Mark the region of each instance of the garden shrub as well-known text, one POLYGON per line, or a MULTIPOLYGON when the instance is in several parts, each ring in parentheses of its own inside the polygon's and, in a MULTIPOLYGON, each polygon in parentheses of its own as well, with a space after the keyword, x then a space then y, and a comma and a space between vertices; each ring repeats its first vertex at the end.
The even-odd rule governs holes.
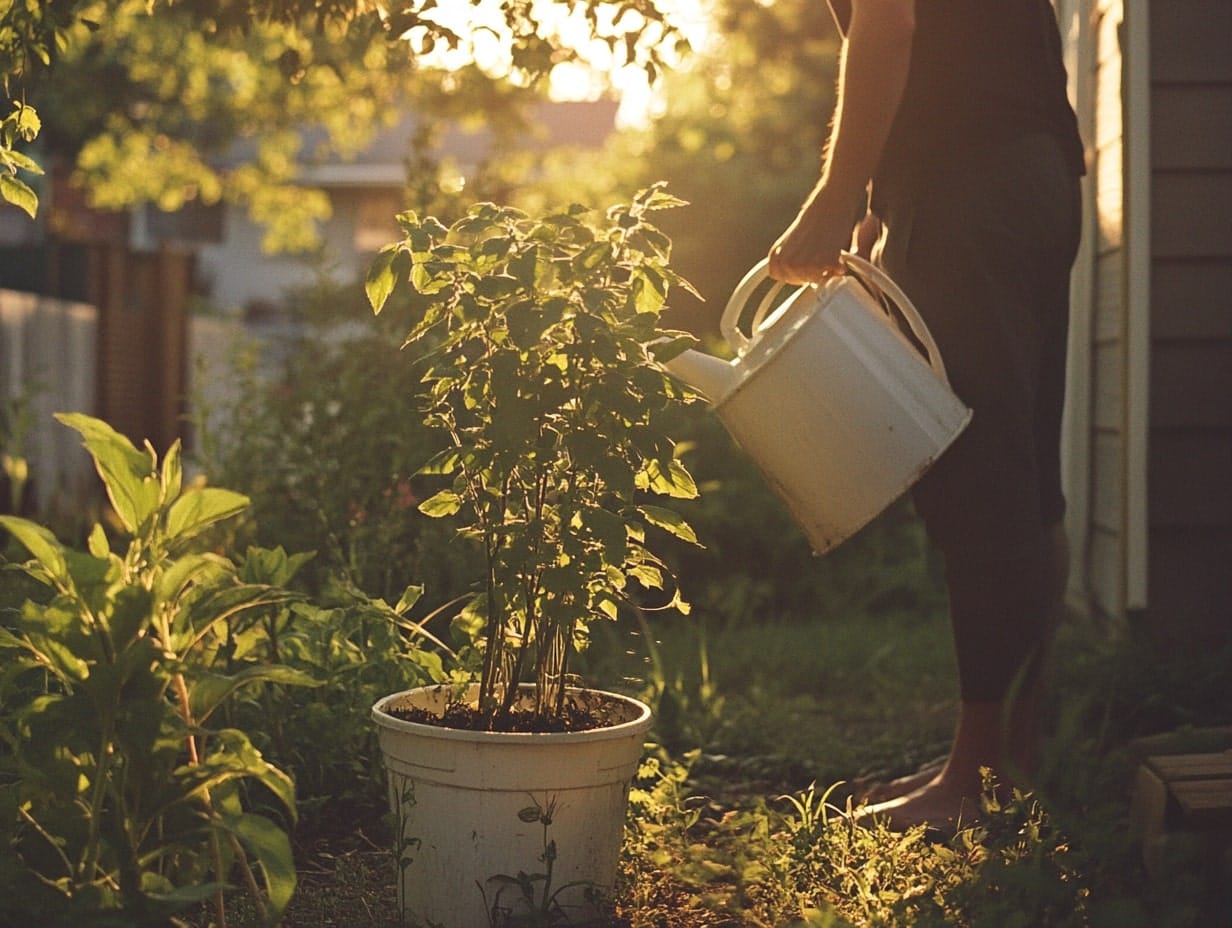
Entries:
POLYGON ((248 803, 249 787, 256 787, 292 821, 295 815, 294 786, 287 773, 264 758, 243 730, 217 725, 220 707, 245 688, 264 681, 311 686, 314 680, 282 664, 248 660, 224 669, 220 658, 245 646, 236 618, 287 604, 295 595, 259 577, 247 577, 231 560, 199 547, 209 528, 241 511, 247 500, 230 490, 184 484, 178 442, 160 462, 147 444, 144 452, 99 420, 73 413, 58 418, 81 433, 106 486, 119 528, 119 547, 100 523, 91 531, 86 552, 66 547, 47 529, 25 519, 0 516, 0 526, 32 558, 24 564, 6 564, 5 580, 17 571, 45 586, 44 594, 9 612, 0 633, 0 909, 0 917, 17 924, 164 923, 171 914, 219 892, 234 875, 243 874, 258 909, 274 917, 287 905, 297 880, 287 834, 248 803))
POLYGON ((114 531, 95 525, 84 552, 66 546, 45 528, 24 519, 0 515, 7 551, 25 550, 29 562, 3 562, 0 589, 0 924, 165 924, 170 917, 225 891, 234 880, 246 886, 260 920, 271 921, 286 907, 297 881, 288 830, 297 822, 294 770, 318 794, 339 784, 379 783, 362 716, 379 693, 443 676, 440 654, 416 647, 423 630, 407 616, 420 590, 408 587, 394 605, 342 590, 327 607, 294 590, 295 575, 312 556, 256 547, 231 558, 210 545, 215 527, 241 513, 249 501, 235 491, 185 482, 178 443, 159 461, 148 445, 142 450, 99 420, 73 413, 58 418, 82 434, 105 485, 114 513, 114 531))

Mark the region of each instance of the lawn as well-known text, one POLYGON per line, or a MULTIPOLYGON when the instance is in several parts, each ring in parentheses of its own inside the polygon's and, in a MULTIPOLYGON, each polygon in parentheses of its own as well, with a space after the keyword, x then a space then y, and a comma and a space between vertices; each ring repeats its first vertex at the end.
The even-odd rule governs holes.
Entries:
MULTIPOLYGON (((1213 728, 1232 725, 1232 654, 1163 650, 1133 626, 1109 628, 1075 613, 1061 630, 1049 676, 1048 734, 1038 775, 1019 793, 946 842, 852 826, 842 812, 858 785, 907 773, 943 754, 955 715, 955 674, 939 568, 908 505, 897 505, 835 552, 817 559, 712 417, 700 413, 681 425, 682 449, 703 493, 682 507, 705 547, 680 546, 666 555, 692 610, 686 617, 626 610, 616 622, 598 624, 578 672, 587 683, 643 697, 657 710, 643 769, 633 789, 611 928, 813 928, 823 925, 1091 926, 1095 928, 1202 928, 1232 924, 1228 853, 1182 833, 1149 848, 1150 870, 1129 822, 1134 780, 1146 737, 1172 737, 1178 749, 1207 749, 1213 728)), ((121 494, 128 532, 97 528, 86 552, 61 547, 35 526, 7 523, 59 578, 58 593, 17 568, 25 556, 15 542, 0 551, 0 642, 14 657, 0 678, 0 793, 33 797, 5 819, 0 864, 0 926, 40 923, 6 917, 29 910, 106 917, 89 892, 112 892, 109 873, 74 896, 43 876, 68 870, 67 846, 89 846, 86 863, 105 871, 120 845, 112 839, 118 821, 158 852, 134 861, 183 878, 185 899, 205 896, 212 871, 230 872, 218 848, 203 844, 200 817, 268 839, 265 859, 285 864, 275 883, 288 893, 294 871, 299 884, 281 923, 292 928, 382 928, 399 922, 383 777, 368 709, 379 696, 446 672, 439 650, 409 628, 425 615, 397 612, 407 582, 427 587, 431 610, 464 589, 473 571, 464 548, 411 513, 424 438, 400 412, 407 383, 382 374, 383 343, 354 348, 327 377, 316 354, 293 389, 245 393, 260 400, 210 489, 184 485, 196 508, 171 509, 180 493, 180 471, 126 451, 110 479, 163 489, 121 494), (179 648, 154 651, 148 633, 118 637, 129 676, 80 673, 108 662, 91 627, 141 628, 150 588, 164 596, 153 616, 160 639, 179 648), (217 749, 214 802, 197 787, 196 763, 183 762, 186 732, 217 749), (123 706, 106 751, 96 753, 95 705, 123 706), (338 383, 363 401, 355 417, 327 402, 338 383), (304 427, 305 408, 333 416, 329 429, 304 427), (174 527, 210 552, 200 555, 159 527, 174 527), (243 507, 236 488, 253 501, 241 520, 214 526, 243 507), (291 821, 289 779, 294 777, 298 821, 291 821), (105 570, 120 593, 102 596, 105 570), (198 570, 196 586, 171 582, 198 570), (121 816, 109 796, 131 802, 121 816), (158 791, 166 805, 143 802, 158 791)), ((261 923, 235 891, 225 921, 234 928, 261 923)), ((433 633, 466 649, 444 613, 428 622, 433 633)), ((218 921, 211 907, 187 918, 197 928, 218 921)), ((117 440, 95 423, 87 431, 109 448, 117 440)))
MULTIPOLYGON (((1201 732, 1231 719, 1226 655, 1153 664, 1151 653, 1077 615, 1063 627, 1051 672, 1050 722, 1042 769, 1030 792, 946 844, 847 827, 839 813, 853 784, 907 773, 944 752, 954 715, 954 667, 936 572, 925 561, 878 573, 906 578, 914 593, 852 587, 812 615, 760 615, 746 619, 696 613, 688 619, 635 621, 597 637, 590 656, 592 674, 653 701, 658 713, 644 778, 634 793, 612 926, 636 928, 953 924, 976 925, 1204 926, 1229 923, 1228 862, 1211 861, 1200 844, 1182 836, 1171 841, 1165 863, 1148 873, 1128 824, 1137 754, 1134 740, 1155 731, 1201 732)), ((346 820, 323 810, 299 832, 300 887, 283 923, 290 926, 396 926, 392 861, 380 809, 371 807, 346 820)))

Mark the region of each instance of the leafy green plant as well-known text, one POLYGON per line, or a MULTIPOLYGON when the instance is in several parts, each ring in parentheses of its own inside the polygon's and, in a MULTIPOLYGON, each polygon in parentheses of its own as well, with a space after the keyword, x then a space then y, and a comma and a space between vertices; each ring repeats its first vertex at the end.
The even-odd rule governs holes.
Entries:
MULTIPOLYGON (((426 423, 448 437, 448 447, 422 470, 449 480, 418 507, 429 516, 455 518, 460 536, 478 543, 485 567, 482 588, 462 613, 478 631, 482 660, 479 706, 485 728, 497 727, 511 714, 522 680, 533 683, 536 717, 560 716, 573 652, 584 646, 591 621, 615 618, 632 580, 645 588, 664 589, 670 577, 665 564, 649 547, 648 529, 659 529, 693 542, 693 531, 674 511, 643 501, 645 494, 691 499, 697 491, 669 436, 668 412, 691 397, 656 365, 694 343, 692 337, 658 327, 670 286, 689 286, 668 268, 670 241, 647 220, 652 212, 681 204, 657 186, 608 211, 604 225, 587 223, 587 210, 576 206, 537 220, 511 208, 480 203, 450 227, 408 212, 398 217, 406 237, 381 251, 368 274, 367 293, 377 313, 400 282, 410 282, 417 318, 405 341, 418 347, 424 372, 423 409, 426 423)), ((669 605, 684 608, 675 591, 669 605)))
POLYGON ((0 517, 0 526, 31 554, 30 562, 6 565, 42 583, 47 595, 24 603, 0 628, 0 915, 29 924, 165 924, 174 913, 214 895, 222 923, 221 890, 238 874, 264 921, 275 921, 294 891, 296 876, 288 835, 269 818, 251 811, 246 797, 256 789, 294 820, 295 804, 292 777, 265 759, 244 731, 217 725, 226 703, 260 682, 312 686, 313 677, 278 662, 238 659, 266 635, 259 621, 243 626, 245 618, 283 607, 297 597, 284 586, 265 582, 263 565, 288 578, 294 567, 281 552, 251 552, 242 566, 200 547, 206 531, 245 508, 247 498, 226 489, 184 485, 178 442, 159 460, 148 444, 141 450, 100 420, 68 413, 57 418, 80 433, 102 479, 126 544, 116 549, 103 524, 95 524, 84 552, 66 547, 42 526, 14 517, 0 517))

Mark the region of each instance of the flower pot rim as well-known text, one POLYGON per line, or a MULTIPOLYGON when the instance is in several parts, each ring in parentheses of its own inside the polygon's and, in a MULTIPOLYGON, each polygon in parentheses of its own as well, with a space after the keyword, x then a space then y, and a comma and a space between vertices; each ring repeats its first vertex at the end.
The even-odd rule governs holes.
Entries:
MULTIPOLYGON (((479 740, 507 744, 533 744, 550 740, 554 743, 582 743, 607 740, 641 733, 649 729, 652 719, 652 710, 648 705, 635 697, 591 687, 567 687, 566 694, 592 694, 635 708, 635 717, 620 723, 581 731, 561 732, 515 732, 483 731, 455 728, 400 719, 388 714, 384 708, 402 697, 450 689, 453 685, 442 683, 416 687, 386 695, 373 704, 370 715, 378 727, 446 740, 469 741, 479 740)), ((467 691, 477 689, 477 684, 467 684, 467 691)), ((522 684, 520 689, 531 689, 531 684, 522 684)))

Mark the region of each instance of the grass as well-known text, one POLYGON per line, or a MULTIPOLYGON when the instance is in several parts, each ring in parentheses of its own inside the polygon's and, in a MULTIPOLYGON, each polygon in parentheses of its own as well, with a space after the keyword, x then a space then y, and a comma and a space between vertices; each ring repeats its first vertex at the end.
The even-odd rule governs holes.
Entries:
MULTIPOLYGON (((955 716, 955 670, 936 572, 915 565, 908 596, 899 584, 855 584, 810 616, 768 616, 738 621, 699 609, 690 619, 653 619, 598 632, 587 673, 652 700, 657 708, 653 750, 633 798, 612 928, 816 928, 827 925, 1089 926, 1096 928, 1198 928, 1230 922, 1229 861, 1210 857, 1200 844, 1181 838, 1170 844, 1159 868, 1148 872, 1127 823, 1139 737, 1147 733, 1232 723, 1232 664, 1224 654, 1192 655, 1171 663, 1131 639, 1116 642, 1084 620, 1063 628, 1052 673, 1049 734, 1036 790, 991 809, 985 823, 939 845, 918 834, 848 827, 839 813, 853 778, 884 779, 911 771, 945 751, 955 716)), ((300 887, 282 923, 291 928, 390 928, 398 924, 392 861, 382 814, 375 807, 343 819, 317 816, 299 831, 300 887)), ((254 923, 236 911, 231 928, 254 923)))

